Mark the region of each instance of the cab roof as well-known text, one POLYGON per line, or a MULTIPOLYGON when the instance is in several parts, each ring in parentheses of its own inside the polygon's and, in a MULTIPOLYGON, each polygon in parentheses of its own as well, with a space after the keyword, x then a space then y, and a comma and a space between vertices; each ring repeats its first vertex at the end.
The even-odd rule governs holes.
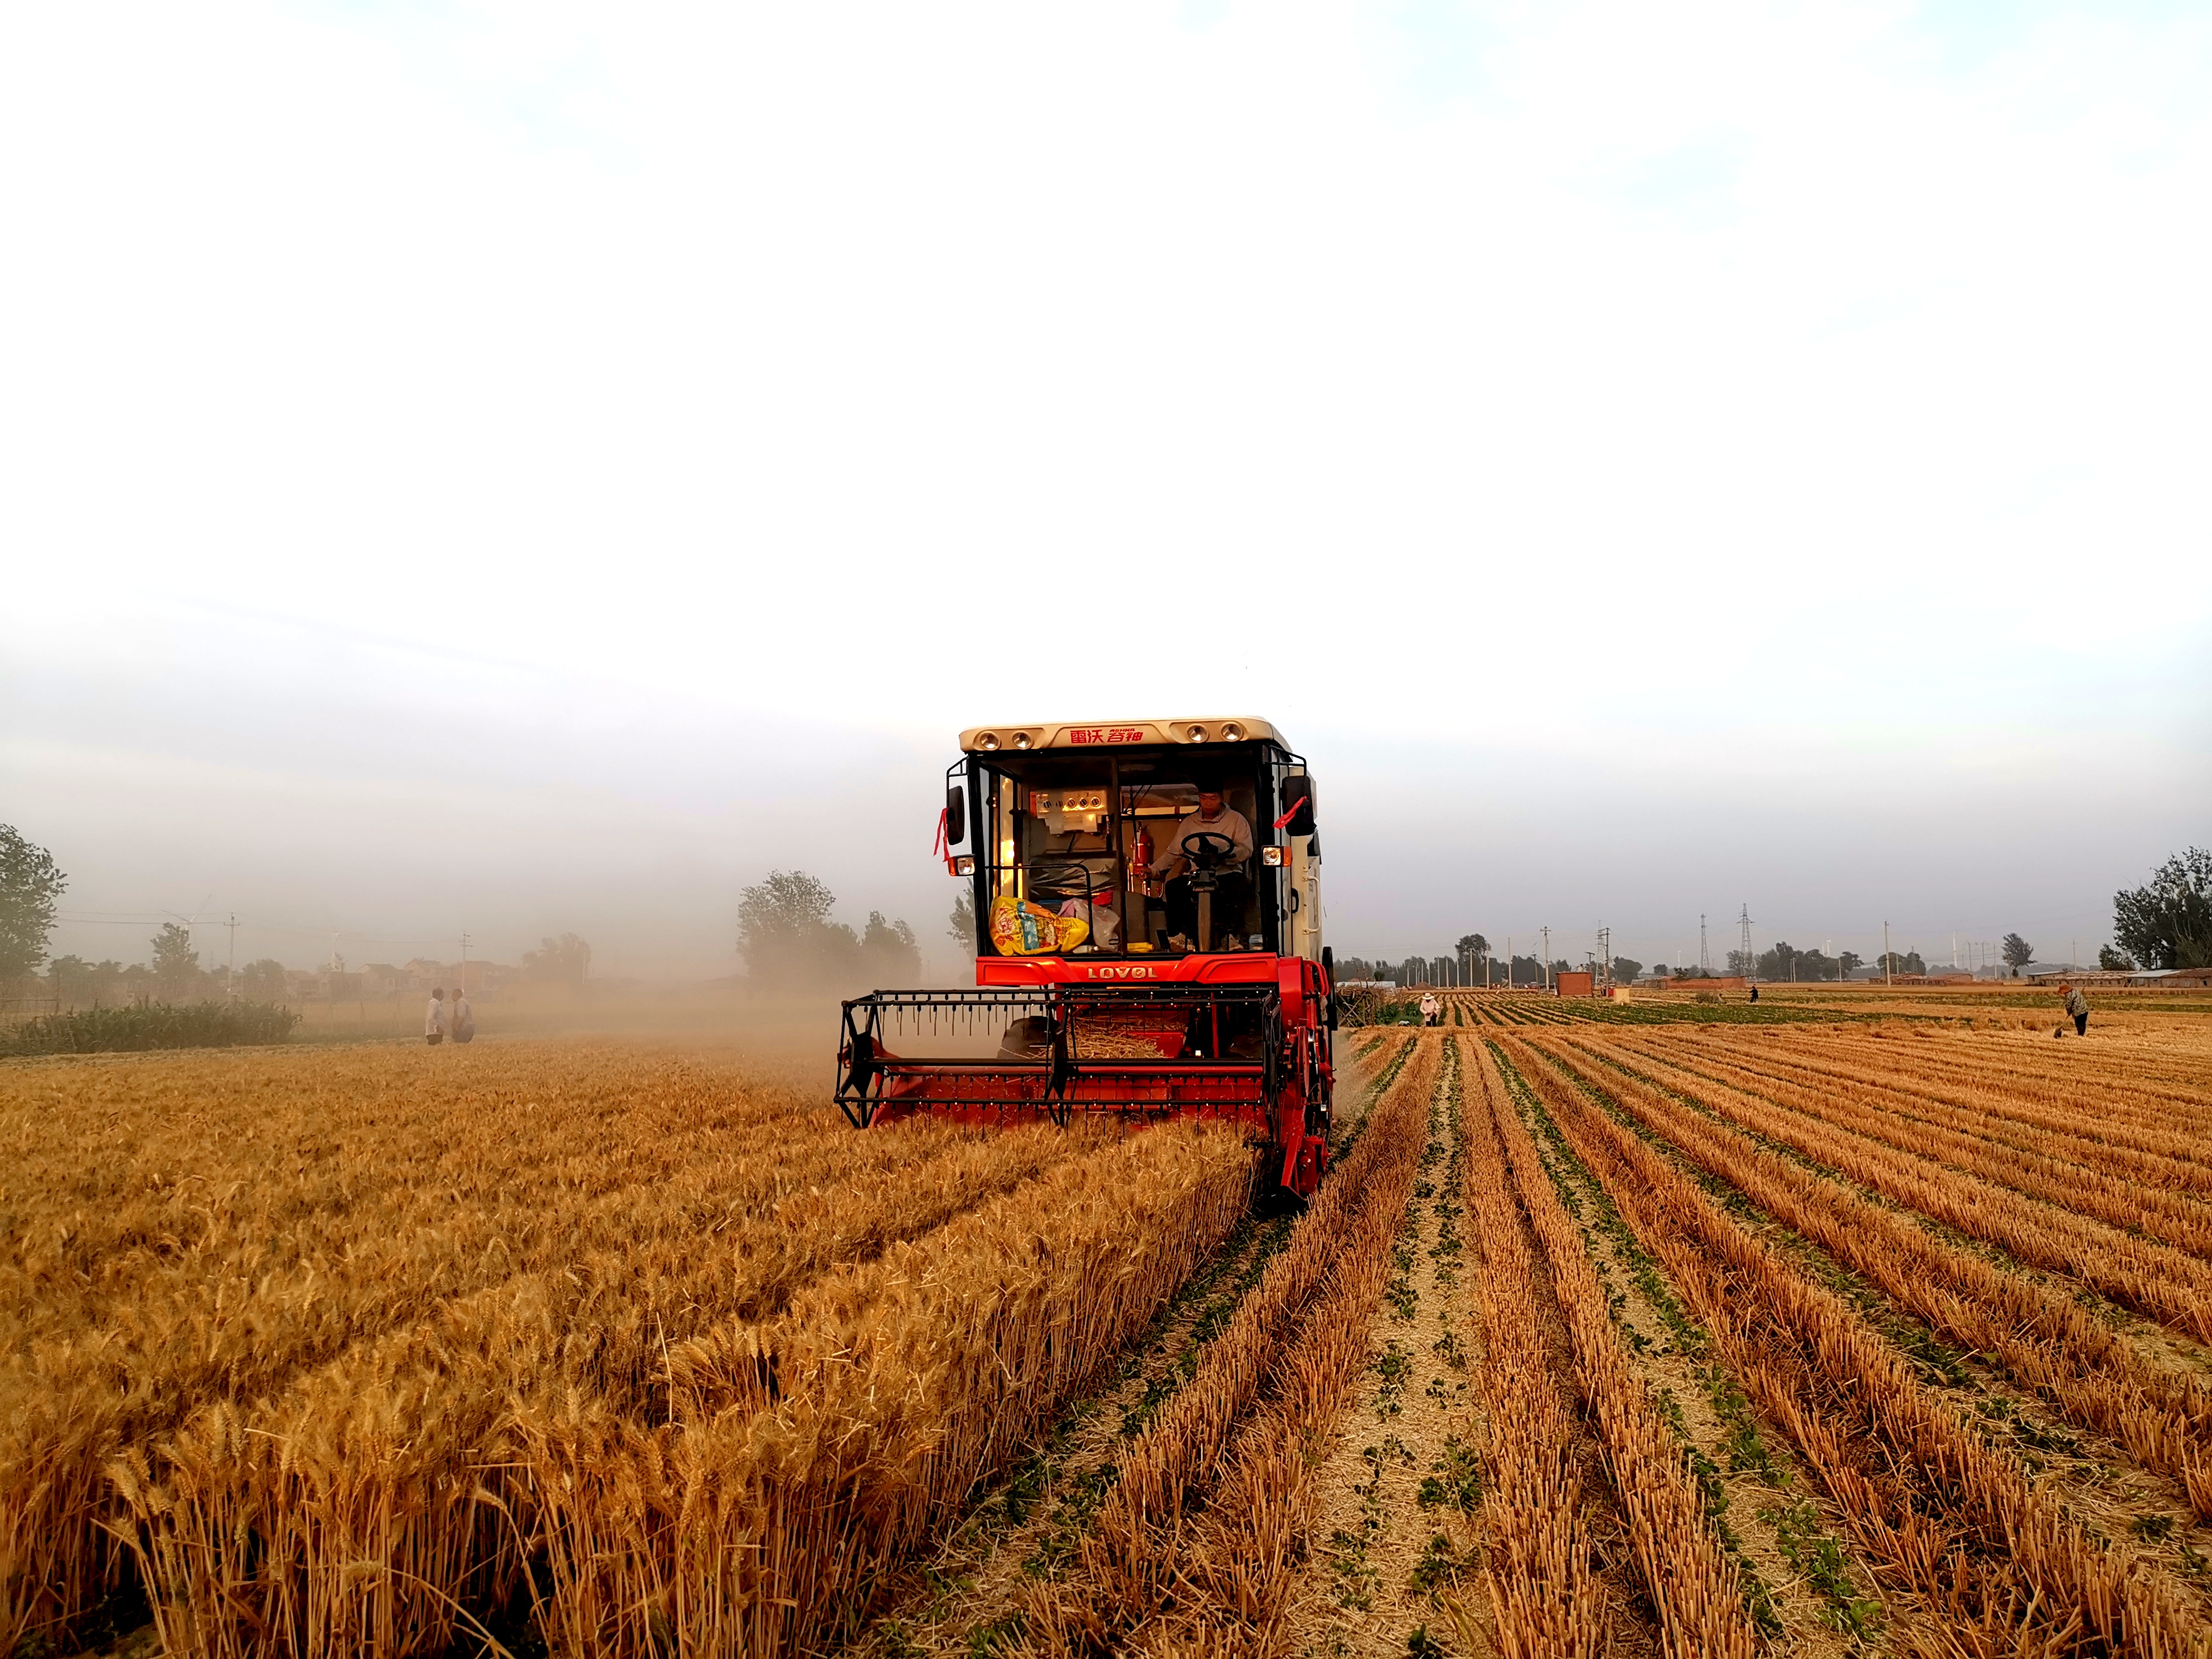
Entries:
POLYGON ((1251 717, 1228 715, 1080 722, 1013 722, 965 729, 959 737, 963 752, 989 752, 1010 750, 1119 747, 1147 744, 1188 744, 1256 741, 1285 742, 1270 722, 1251 717))

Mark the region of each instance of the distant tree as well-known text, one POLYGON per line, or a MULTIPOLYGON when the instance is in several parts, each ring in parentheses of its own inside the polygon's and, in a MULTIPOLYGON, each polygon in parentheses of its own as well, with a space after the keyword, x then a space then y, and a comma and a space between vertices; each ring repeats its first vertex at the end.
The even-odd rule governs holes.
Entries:
POLYGON ((1796 959, 1804 953, 1797 951, 1785 941, 1778 941, 1774 946, 1757 956, 1756 977, 1771 981, 1789 981, 1797 978, 1796 959))
POLYGON ((1617 983, 1632 983, 1639 977, 1643 970, 1643 963, 1618 955, 1612 962, 1612 976, 1617 983))
POLYGON ((539 949, 523 952, 521 969, 526 979, 580 986, 587 975, 592 950, 586 940, 571 931, 555 937, 542 937, 539 949))
POLYGON ((57 902, 68 881, 46 850, 30 842, 11 826, 0 823, 0 981, 33 973, 46 958, 46 943, 53 929, 57 902))
POLYGON ((914 931, 904 921, 889 921, 878 911, 871 911, 860 943, 860 952, 865 975, 880 987, 909 987, 918 985, 921 976, 921 956, 914 931))
POLYGON ((970 892, 964 887, 957 896, 951 914, 948 933, 966 957, 972 959, 975 956, 977 947, 975 909, 970 892))
POLYGON ((240 994, 249 1001, 283 1001, 289 994, 287 971, 282 963, 273 958, 262 958, 249 963, 240 971, 240 994))
POLYGON ((1904 971, 1914 975, 1926 975, 1927 966, 1921 954, 1917 950, 1906 952, 1904 971))
POLYGON ((2169 858, 2153 872, 2150 881, 2141 888, 2115 893, 2114 939, 2117 946, 2148 969, 2174 969, 2212 966, 2212 851, 2192 846, 2184 854, 2169 858))
POLYGON ((1856 952, 1847 950, 1838 955, 1837 960, 1842 976, 1847 978, 1864 964, 1863 959, 1856 952))
POLYGON ((1731 975, 1750 976, 1757 972, 1757 959, 1740 949, 1731 949, 1727 953, 1726 974, 1731 975))
POLYGON ((2034 960, 2034 947, 2016 933, 2008 933, 2002 940, 2001 949, 2002 959, 2017 975, 2018 972, 2034 960))
POLYGON ((2100 945, 2098 955, 2098 964, 2100 970, 2130 972, 2136 971, 2138 966, 2132 958, 2115 950, 2109 945, 2100 945))
MULTIPOLYGON (((55 994, 67 1008, 119 1005, 128 1000, 125 982, 125 971, 122 963, 110 958, 94 964, 73 955, 55 958, 48 964, 48 976, 55 994)), ((149 977, 145 969, 136 965, 129 971, 143 979, 149 977)))
POLYGON ((1471 962, 1478 962, 1488 957, 1491 946, 1486 938, 1479 933, 1471 933, 1457 939, 1455 949, 1460 958, 1471 962))
POLYGON ((1651 971, 1652 977, 1659 979, 1665 979, 1672 976, 1673 971, 1668 965, 1662 963, 1653 965, 1651 971))
MULTIPOLYGON (((851 927, 830 920, 836 896, 819 879, 795 871, 775 872, 741 893, 738 944, 756 983, 817 988, 853 983, 876 958, 851 927)), ((872 915, 871 926, 879 951, 914 948, 914 937, 904 923, 890 923, 872 915)), ((902 955, 894 958, 910 980, 919 975, 917 951, 915 968, 906 971, 902 955)))
POLYGON ((154 981, 162 994, 173 997, 187 994, 197 987, 199 973, 198 953, 192 947, 190 930, 174 922, 164 923, 160 931, 150 941, 152 952, 150 966, 154 981))

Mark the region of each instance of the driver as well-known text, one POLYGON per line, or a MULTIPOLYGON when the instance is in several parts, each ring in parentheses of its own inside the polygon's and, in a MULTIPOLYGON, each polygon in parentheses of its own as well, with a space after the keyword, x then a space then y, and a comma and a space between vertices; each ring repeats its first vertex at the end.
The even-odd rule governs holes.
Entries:
POLYGON ((1254 850, 1254 834, 1249 820, 1227 804, 1219 782, 1209 779, 1200 783, 1198 813, 1182 820, 1154 861, 1153 875, 1165 879, 1164 896, 1170 933, 1190 939, 1195 934, 1198 904, 1188 878, 1194 860, 1214 867, 1220 873, 1211 910, 1216 934, 1238 931, 1249 890, 1246 868, 1254 850), (1228 853, 1223 856, 1221 841, 1230 843, 1228 853), (1212 841, 1198 840, 1202 836, 1218 837, 1212 841), (1197 843, 1187 851, 1186 842, 1197 843))

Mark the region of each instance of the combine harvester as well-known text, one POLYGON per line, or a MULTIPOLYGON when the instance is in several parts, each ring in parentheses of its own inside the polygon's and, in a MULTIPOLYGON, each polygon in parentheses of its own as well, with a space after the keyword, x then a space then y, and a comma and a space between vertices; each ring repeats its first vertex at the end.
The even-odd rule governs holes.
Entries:
POLYGON ((962 733, 963 757, 950 769, 939 846, 949 872, 969 883, 976 922, 976 989, 879 991, 845 1003, 836 1099, 855 1127, 926 1115, 969 1123, 1002 1125, 1108 1113, 1147 1122, 1174 1115, 1236 1121, 1266 1146, 1266 1178, 1300 1199, 1313 1193, 1326 1165, 1333 1076, 1331 954, 1322 942, 1313 782, 1304 762, 1264 720, 1206 719, 995 726, 962 733))

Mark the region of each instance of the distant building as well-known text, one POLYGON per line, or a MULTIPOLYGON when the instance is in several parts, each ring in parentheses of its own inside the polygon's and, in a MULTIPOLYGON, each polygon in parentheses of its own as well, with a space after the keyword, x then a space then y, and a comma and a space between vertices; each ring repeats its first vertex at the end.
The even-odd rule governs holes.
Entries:
POLYGON ((394 998, 409 987, 408 977, 404 970, 390 964, 374 963, 364 966, 359 975, 363 997, 374 999, 394 998))

